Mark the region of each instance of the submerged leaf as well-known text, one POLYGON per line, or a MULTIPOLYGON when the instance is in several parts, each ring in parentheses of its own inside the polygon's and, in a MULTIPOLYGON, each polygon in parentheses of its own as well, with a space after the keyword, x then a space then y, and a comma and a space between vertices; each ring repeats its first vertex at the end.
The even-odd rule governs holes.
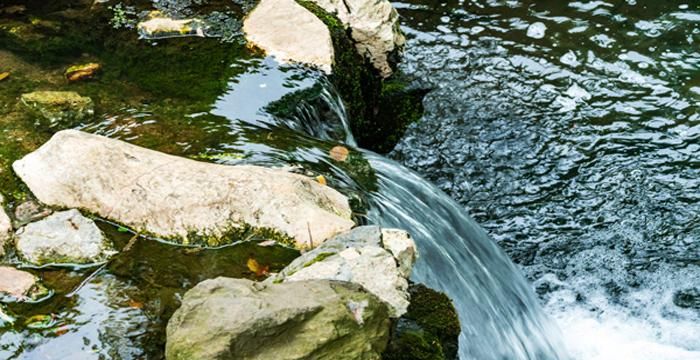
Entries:
POLYGON ((269 274, 269 266, 264 266, 258 263, 258 261, 253 258, 249 258, 247 261, 247 266, 249 270, 259 277, 264 276, 269 274))
POLYGON ((330 150, 329 154, 331 158, 337 161, 342 162, 346 161, 349 155, 349 151, 346 147, 342 146, 339 145, 334 147, 330 150))
POLYGON ((9 77, 10 75, 10 73, 8 72, 4 72, 0 73, 0 81, 2 81, 9 77))
POLYGON ((322 175, 320 175, 316 177, 317 182, 322 185, 327 185, 327 182, 324 176, 322 175))

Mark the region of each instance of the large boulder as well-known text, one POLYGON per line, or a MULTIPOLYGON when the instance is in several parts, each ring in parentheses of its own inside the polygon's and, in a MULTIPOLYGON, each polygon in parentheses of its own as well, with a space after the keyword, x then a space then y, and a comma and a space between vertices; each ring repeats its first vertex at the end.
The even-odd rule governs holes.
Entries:
POLYGON ((185 294, 181 308, 174 313, 167 326, 166 358, 170 360, 211 359, 262 360, 341 359, 380 359, 388 339, 390 322, 386 306, 373 295, 353 284, 322 280, 293 282, 281 284, 263 284, 241 279, 218 278, 202 282, 185 294))
POLYGON ((48 290, 44 286, 39 283, 39 279, 30 273, 6 266, 0 266, 0 297, 5 296, 9 296, 17 300, 32 300, 40 298, 48 294, 48 290))
POLYGON ((409 305, 408 282, 416 255, 415 244, 405 231, 397 230, 383 230, 376 226, 362 226, 337 236, 329 240, 315 249, 304 254, 296 259, 278 274, 267 279, 267 283, 289 282, 316 279, 325 279, 352 282, 360 285, 377 296, 389 306, 392 317, 398 317, 405 313, 409 305))
POLYGON ((354 226, 348 199, 335 190, 306 177, 281 170, 252 166, 229 166, 200 162, 161 153, 116 140, 67 129, 57 133, 39 149, 13 164, 14 170, 39 200, 46 204, 70 208, 80 208, 133 228, 137 231, 184 243, 202 241, 209 245, 218 245, 244 230, 248 233, 258 230, 267 236, 294 241, 301 247, 317 245, 329 238, 354 226))
POLYGON ((399 51, 405 43, 405 38, 400 30, 399 16, 389 0, 309 0, 321 7, 329 13, 336 15, 346 28, 350 28, 351 36, 359 53, 367 58, 384 78, 390 76, 393 72, 389 59, 390 54, 399 51))
POLYGON ((115 253, 109 241, 93 221, 85 217, 76 209, 56 213, 40 221, 28 224, 17 231, 16 247, 20 255, 29 262, 37 265, 52 264, 87 264, 100 262, 106 260, 115 253))
POLYGON ((247 40, 282 62, 296 62, 314 65, 330 74, 334 59, 334 51, 330 32, 324 23, 312 13, 300 5, 294 0, 261 0, 254 10, 248 15, 243 24, 243 29, 247 40))
POLYGON ((8 240, 11 236, 13 228, 11 220, 5 211, 4 206, 4 199, 2 195, 0 195, 0 256, 3 256, 5 247, 8 240))

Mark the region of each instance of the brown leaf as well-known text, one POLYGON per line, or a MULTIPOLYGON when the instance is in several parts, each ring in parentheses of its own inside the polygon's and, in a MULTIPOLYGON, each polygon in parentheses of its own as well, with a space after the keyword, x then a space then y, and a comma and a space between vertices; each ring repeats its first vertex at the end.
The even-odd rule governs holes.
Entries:
POLYGON ((269 266, 264 266, 258 263, 258 261, 250 257, 247 261, 247 266, 249 270, 259 277, 264 276, 269 274, 269 266))
POLYGON ((349 154, 349 150, 345 147, 340 145, 334 147, 330 150, 329 154, 331 158, 337 161, 342 162, 346 161, 349 154))

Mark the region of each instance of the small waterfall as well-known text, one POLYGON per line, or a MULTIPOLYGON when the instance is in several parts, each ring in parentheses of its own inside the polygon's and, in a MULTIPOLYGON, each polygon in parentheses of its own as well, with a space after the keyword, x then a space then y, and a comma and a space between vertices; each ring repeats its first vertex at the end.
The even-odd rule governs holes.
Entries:
POLYGON ((440 190, 416 174, 397 163, 375 154, 367 152, 367 156, 379 179, 379 191, 371 195, 372 202, 369 217, 370 222, 389 227, 403 228, 411 233, 419 247, 420 258, 414 270, 413 280, 445 292, 452 298, 458 311, 462 325, 462 333, 460 339, 460 359, 467 360, 564 359, 568 358, 560 342, 561 337, 557 328, 543 313, 529 286, 519 271, 505 254, 475 221, 469 217, 465 210, 440 190))
MULTIPOLYGON (((545 316, 530 287, 519 271, 507 256, 463 208, 426 180, 399 164, 369 151, 361 150, 375 171, 379 182, 378 191, 367 194, 370 202, 369 222, 388 227, 402 228, 411 233, 417 244, 420 256, 411 279, 444 292, 453 299, 462 323, 462 333, 460 339, 460 360, 555 360, 568 359, 557 327, 545 316)), ((285 126, 302 131, 311 136, 329 141, 343 141, 350 146, 355 144, 342 100, 330 83, 323 81, 322 104, 301 103, 293 119, 288 120, 285 126), (338 129, 340 123, 345 131, 344 135, 327 129, 338 129), (328 108, 333 111, 328 118, 328 108)))

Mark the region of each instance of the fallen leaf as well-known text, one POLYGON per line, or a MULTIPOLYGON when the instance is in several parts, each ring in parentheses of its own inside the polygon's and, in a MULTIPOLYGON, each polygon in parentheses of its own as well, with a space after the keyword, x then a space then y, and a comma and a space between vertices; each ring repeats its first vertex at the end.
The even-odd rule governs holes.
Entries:
POLYGON ((128 305, 131 308, 138 309, 142 309, 144 305, 143 303, 129 298, 128 305))
POLYGON ((34 315, 29 318, 25 321, 25 325, 29 328, 34 329, 44 329, 52 327, 55 323, 55 315, 34 315))
POLYGON ((9 77, 10 75, 10 73, 8 72, 4 72, 0 73, 0 81, 2 81, 9 77))
POLYGON ((334 147, 330 150, 329 154, 331 158, 337 161, 342 162, 346 161, 349 154, 349 150, 345 147, 340 145, 334 147))
POLYGON ((58 337, 59 336, 61 336, 69 332, 69 327, 67 326, 64 326, 57 328, 54 330, 54 334, 58 337))
POLYGON ((269 266, 262 266, 262 265, 258 263, 258 261, 252 258, 247 259, 247 266, 250 271, 256 274, 257 277, 268 275, 269 273, 269 266))
POLYGON ((87 64, 75 65, 68 68, 65 74, 66 78, 71 82, 93 78, 97 72, 101 69, 101 65, 96 63, 89 63, 87 64))
POLYGON ((317 182, 322 185, 327 185, 327 182, 324 176, 322 175, 320 175, 316 177, 317 182))

